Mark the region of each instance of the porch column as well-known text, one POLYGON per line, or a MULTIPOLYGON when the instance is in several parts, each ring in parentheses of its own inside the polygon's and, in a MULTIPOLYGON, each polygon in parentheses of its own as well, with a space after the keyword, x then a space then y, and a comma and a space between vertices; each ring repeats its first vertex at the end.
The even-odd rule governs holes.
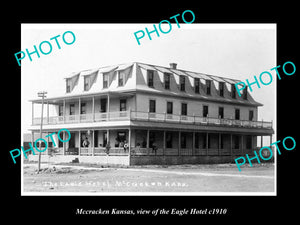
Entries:
POLYGON ((263 147, 263 136, 261 136, 261 144, 260 148, 263 147))
POLYGON ((107 119, 109 122, 110 118, 109 119, 110 116, 110 97, 108 93, 107 95, 107 119))
POLYGON ((92 102, 92 120, 94 123, 95 119, 95 100, 94 102, 95 97, 93 95, 92 102))
POLYGON ((272 143, 272 133, 270 136, 270 147, 272 143))
POLYGON ((195 154, 195 132, 193 132, 192 135, 192 156, 196 155, 195 154))
POLYGON ((34 136, 34 131, 31 131, 31 143, 34 148, 34 139, 35 141, 34 136))
POLYGON ((208 139, 208 131, 206 134, 206 155, 208 155, 208 144, 209 146, 208 139))
POLYGON ((129 130, 128 137, 129 141, 128 139, 128 146, 129 152, 128 153, 130 157, 131 153, 131 128, 127 129, 129 130))
POLYGON ((178 131, 178 155, 181 155, 181 131, 178 131))
POLYGON ((34 102, 32 102, 32 126, 34 123, 34 102))
MULTIPOLYGON (((79 111, 78 112, 79 118, 78 119, 80 123, 81 119, 81 98, 79 98, 79 104, 78 109, 79 111)), ((75 118, 76 121, 76 116, 75 118)), ((76 113, 74 114, 76 115, 76 113)))
POLYGON ((95 130, 92 130, 92 134, 93 132, 92 137, 92 144, 93 142, 92 151, 92 156, 94 156, 95 146, 95 130))
POLYGON ((164 129, 163 136, 163 155, 165 155, 166 141, 166 132, 164 129))
POLYGON ((230 155, 232 156, 233 155, 232 148, 232 134, 230 134, 230 155))
POLYGON ((47 124, 49 124, 49 101, 47 101, 47 124))
POLYGON ((65 123, 66 107, 66 102, 64 98, 63 103, 63 122, 65 123))
POLYGON ((220 148, 221 142, 221 133, 219 133, 218 136, 218 155, 220 155, 220 150, 221 146, 220 148))
MULTIPOLYGON (((66 142, 63 142, 63 155, 65 155, 66 149, 66 142)), ((63 132, 63 140, 66 140, 65 136, 65 132, 63 132)))
POLYGON ((78 147, 79 152, 78 150, 78 155, 80 155, 81 149, 81 130, 77 131, 79 132, 79 149, 78 147))
POLYGON ((244 151, 243 148, 244 150, 243 139, 243 135, 241 135, 241 144, 242 150, 241 148, 242 155, 244 151))
MULTIPOLYGON (((109 141, 110 145, 111 146, 112 146, 110 142, 110 133, 108 128, 106 132, 107 132, 107 144, 109 141)), ((105 147, 107 146, 102 146, 105 147)))
POLYGON ((150 132, 148 128, 147 131, 147 141, 146 145, 147 151, 147 155, 149 155, 149 134, 150 132))

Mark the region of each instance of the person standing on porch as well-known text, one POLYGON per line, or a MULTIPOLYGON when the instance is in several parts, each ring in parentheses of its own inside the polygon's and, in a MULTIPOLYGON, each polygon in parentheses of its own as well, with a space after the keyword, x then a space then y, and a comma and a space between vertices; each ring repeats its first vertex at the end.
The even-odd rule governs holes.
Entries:
POLYGON ((125 139, 123 147, 124 148, 124 152, 126 152, 129 146, 128 145, 127 141, 125 139))

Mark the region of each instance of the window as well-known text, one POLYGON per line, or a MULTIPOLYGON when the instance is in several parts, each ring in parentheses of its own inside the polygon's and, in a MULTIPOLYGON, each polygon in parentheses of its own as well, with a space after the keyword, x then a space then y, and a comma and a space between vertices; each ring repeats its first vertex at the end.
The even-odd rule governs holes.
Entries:
POLYGON ((232 98, 236 98, 236 88, 234 84, 231 84, 231 94, 232 98))
POLYGON ((206 134, 202 134, 202 140, 203 140, 202 144, 202 148, 205 149, 206 149, 207 143, 207 138, 206 134))
POLYGON ((236 120, 240 120, 240 110, 239 109, 235 109, 235 118, 236 120))
POLYGON ((185 91, 185 76, 181 75, 180 78, 180 89, 181 91, 185 91))
POLYGON ((211 81, 210 80, 206 80, 206 93, 207 95, 211 95, 211 81))
POLYGON ((103 74, 103 88, 107 88, 108 86, 108 81, 109 75, 107 74, 103 74))
POLYGON ((166 148, 172 148, 173 136, 171 132, 166 132, 166 148))
POLYGON ((254 114, 253 110, 249 110, 249 121, 253 121, 254 115, 254 114))
POLYGON ((70 115, 75 115, 75 104, 70 104, 69 116, 70 115))
POLYGON ((239 136, 235 135, 233 136, 233 140, 234 144, 233 142, 234 146, 233 144, 234 149, 239 149, 239 147, 240 143, 239 145, 240 140, 239 136))
POLYGON ((99 147, 98 140, 98 130, 95 130, 94 133, 94 137, 93 144, 94 142, 94 147, 99 147))
POLYGON ((243 91, 243 92, 242 96, 244 100, 247 100, 247 91, 248 87, 246 85, 246 87, 243 91))
POLYGON ((120 111, 126 111, 126 99, 120 99, 120 111))
POLYGON ((164 79, 165 89, 168 89, 169 91, 170 87, 170 74, 166 73, 164 73, 164 79))
POLYGON ((59 105, 58 111, 58 115, 61 116, 63 116, 63 105, 59 105))
POLYGON ((246 136, 246 149, 252 149, 252 136, 246 136))
POLYGON ((224 108, 223 107, 219 107, 218 114, 218 118, 219 118, 223 119, 224 117, 224 108))
POLYGON ((100 112, 103 113, 107 111, 106 109, 107 107, 107 99, 100 99, 100 112))
POLYGON ((81 103, 81 108, 80 106, 81 110, 80 114, 86 114, 86 103, 81 103))
POLYGON ((219 95, 222 97, 224 97, 224 82, 219 82, 219 95))
POLYGON ((195 141, 194 145, 195 143, 195 148, 198 149, 199 147, 199 133, 195 133, 195 141))
POLYGON ((181 144, 181 148, 184 148, 182 149, 186 148, 186 135, 187 137, 186 133, 181 133, 180 140, 181 144))
POLYGON ((69 93, 71 92, 71 83, 70 79, 67 79, 66 82, 66 92, 69 93))
POLYGON ((187 113, 187 103, 181 103, 181 115, 185 115, 186 117, 187 113))
POLYGON ((155 113, 156 111, 156 101, 154 100, 149 100, 149 112, 151 113, 155 113))
POLYGON ((223 134, 220 134, 220 149, 224 149, 224 139, 223 134))
POLYGON ((89 89, 89 77, 88 76, 84 76, 84 91, 88 91, 89 89))
POLYGON ((173 102, 167 102, 167 114, 173 114, 173 102))
POLYGON ((198 78, 194 78, 194 81, 195 93, 198 93, 199 95, 200 91, 200 79, 198 78))
POLYGON ((118 74, 119 75, 118 80, 118 86, 124 86, 125 80, 125 73, 123 71, 119 71, 118 74))
POLYGON ((151 87, 155 87, 153 85, 154 75, 154 71, 150 70, 147 70, 148 82, 148 86, 151 87))
POLYGON ((203 117, 208 117, 208 107, 209 106, 205 105, 203 107, 203 117))

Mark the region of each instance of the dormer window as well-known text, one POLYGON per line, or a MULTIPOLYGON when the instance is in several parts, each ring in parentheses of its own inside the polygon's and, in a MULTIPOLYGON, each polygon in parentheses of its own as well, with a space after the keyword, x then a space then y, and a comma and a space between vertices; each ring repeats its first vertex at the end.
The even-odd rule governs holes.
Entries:
POLYGON ((207 95, 211 95, 211 81, 210 80, 206 80, 206 93, 207 95))
POLYGON ((154 71, 150 70, 147 70, 148 85, 148 87, 155 87, 153 86, 154 84, 154 71))
POLYGON ((224 97, 224 82, 219 82, 219 95, 222 97, 224 97))
POLYGON ((231 94, 232 98, 234 98, 235 100, 236 96, 236 89, 235 84, 231 84, 231 94))
POLYGON ((69 93, 71 92, 71 82, 68 78, 66 81, 66 92, 69 93))
POLYGON ((248 89, 247 85, 245 89, 243 89, 243 93, 242 96, 244 100, 247 100, 247 87, 248 89))
POLYGON ((88 91, 89 89, 89 77, 88 76, 84 76, 84 91, 88 91))
POLYGON ((200 92, 200 79, 198 78, 194 78, 194 81, 195 93, 199 94, 200 92))
POLYGON ((185 91, 185 76, 181 75, 180 78, 180 91, 185 91))
POLYGON ((166 73, 164 73, 164 83, 165 89, 169 90, 170 88, 170 74, 166 73))
POLYGON ((103 88, 108 88, 108 78, 109 78, 108 74, 103 74, 103 88))
POLYGON ((118 74, 118 86, 124 86, 125 82, 125 73, 123 71, 119 71, 118 74))

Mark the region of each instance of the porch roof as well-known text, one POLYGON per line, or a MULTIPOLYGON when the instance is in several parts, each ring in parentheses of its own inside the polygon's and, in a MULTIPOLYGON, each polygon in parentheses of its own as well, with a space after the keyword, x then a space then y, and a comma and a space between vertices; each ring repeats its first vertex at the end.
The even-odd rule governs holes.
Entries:
MULTIPOLYGON (((106 91, 95 92, 91 93, 92 92, 88 92, 81 94, 75 94, 60 96, 53 97, 47 98, 44 99, 44 103, 48 102, 50 104, 59 104, 64 100, 69 100, 89 98, 94 97, 98 97, 100 98, 104 96, 117 97, 123 96, 121 97, 128 96, 133 96, 134 94, 135 89, 131 89, 133 90, 115 91, 110 91, 106 90, 106 91)), ((37 103, 38 104, 42 104, 42 99, 38 98, 40 99, 37 99, 29 100, 29 102, 37 103)))

